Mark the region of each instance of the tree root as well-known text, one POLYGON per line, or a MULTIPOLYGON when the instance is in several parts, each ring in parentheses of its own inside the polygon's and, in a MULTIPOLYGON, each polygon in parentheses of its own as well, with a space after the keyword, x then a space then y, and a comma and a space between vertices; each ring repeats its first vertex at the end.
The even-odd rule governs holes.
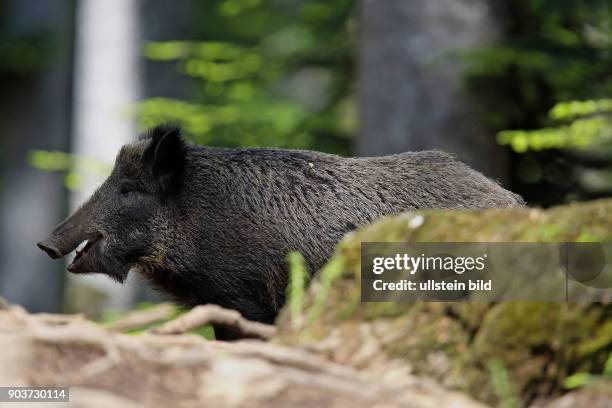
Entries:
POLYGON ((152 333, 159 334, 182 334, 208 324, 219 326, 229 329, 238 334, 239 337, 253 339, 268 340, 276 334, 278 329, 274 326, 247 320, 238 312, 234 310, 225 309, 219 306, 210 304, 196 307, 175 319, 149 331, 152 333))
POLYGON ((190 408, 204 406, 227 407, 245 407, 324 406, 362 408, 374 406, 387 407, 426 408, 434 406, 453 406, 465 408, 483 408, 480 404, 458 393, 450 392, 435 384, 416 378, 398 385, 382 381, 329 361, 322 356, 304 350, 256 340, 231 342, 206 341, 200 336, 160 335, 153 332, 180 333, 207 323, 224 324, 251 337, 270 338, 275 330, 266 325, 247 321, 237 312, 214 306, 201 306, 156 330, 130 336, 114 332, 78 316, 31 315, 21 308, 12 307, 0 312, 0 348, 8 352, 0 353, 0 382, 17 386, 62 386, 71 388, 70 402, 77 401, 81 407, 111 408, 118 406, 133 406, 190 408))
POLYGON ((106 328, 112 331, 119 332, 125 332, 144 327, 165 320, 170 319, 175 313, 176 308, 172 304, 166 303, 163 303, 144 310, 132 311, 125 316, 107 325, 106 328))

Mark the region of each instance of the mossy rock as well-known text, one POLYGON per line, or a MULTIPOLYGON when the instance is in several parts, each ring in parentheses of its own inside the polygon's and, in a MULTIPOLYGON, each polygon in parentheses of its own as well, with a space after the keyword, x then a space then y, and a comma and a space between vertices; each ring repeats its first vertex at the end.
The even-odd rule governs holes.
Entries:
POLYGON ((524 405, 564 393, 563 382, 568 376, 578 372, 601 373, 612 350, 612 305, 608 303, 581 304, 524 302, 482 303, 364 303, 360 302, 360 250, 362 242, 612 242, 612 200, 602 200, 540 210, 523 208, 477 211, 421 211, 384 219, 348 235, 338 246, 334 256, 313 281, 303 301, 303 310, 299 313, 284 310, 279 320, 281 342, 317 349, 339 362, 384 375, 386 371, 379 369, 386 364, 403 365, 409 373, 433 377, 446 386, 463 391, 493 405, 524 405))

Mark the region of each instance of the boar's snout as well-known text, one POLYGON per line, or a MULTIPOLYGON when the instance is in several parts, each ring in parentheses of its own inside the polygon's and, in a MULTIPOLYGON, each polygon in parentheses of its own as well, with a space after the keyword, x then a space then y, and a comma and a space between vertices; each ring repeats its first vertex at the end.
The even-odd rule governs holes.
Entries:
POLYGON ((58 259, 65 256, 71 252, 82 242, 89 237, 79 231, 73 229, 67 231, 63 230, 54 232, 46 239, 37 243, 37 246, 46 253, 53 259, 58 259))
POLYGON ((98 235, 91 233, 86 226, 88 224, 89 218, 84 208, 82 208, 73 215, 69 217, 56 227, 49 237, 37 243, 38 247, 49 255, 53 259, 58 259, 65 256, 77 248, 77 246, 87 239, 91 239, 93 235, 98 235))
POLYGON ((52 243, 51 238, 48 238, 48 239, 38 242, 37 245, 40 249, 47 253, 52 259, 58 259, 62 257, 63 256, 57 247, 52 243))

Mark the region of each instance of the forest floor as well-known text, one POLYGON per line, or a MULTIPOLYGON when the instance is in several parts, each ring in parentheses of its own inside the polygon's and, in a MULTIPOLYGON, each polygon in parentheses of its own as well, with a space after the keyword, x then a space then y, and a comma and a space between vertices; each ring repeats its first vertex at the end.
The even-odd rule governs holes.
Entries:
MULTIPOLYGON (((13 386, 70 387, 70 407, 199 407, 203 406, 226 407, 431 407, 457 407, 476 408, 485 406, 462 394, 445 390, 433 381, 408 376, 401 384, 388 384, 364 375, 356 370, 331 362, 316 354, 302 349, 259 340, 246 340, 234 342, 209 341, 196 334, 165 335, 151 332, 129 335, 102 326, 77 315, 29 314, 18 306, 6 306, 0 312, 0 360, 0 384, 13 386)), ((67 406, 58 401, 44 406, 67 406)))
MULTIPOLYGON (((103 408, 177 407, 388 407, 432 408, 437 407, 482 408, 488 406, 462 393, 446 389, 430 378, 414 376, 389 363, 387 370, 397 372, 385 378, 332 362, 319 354, 304 348, 284 346, 273 341, 245 340, 234 342, 209 341, 196 334, 167 335, 150 332, 133 335, 116 332, 117 326, 108 328, 77 315, 29 314, 18 306, 4 306, 0 313, 0 381, 3 386, 70 387, 69 404, 62 402, 40 402, 40 406, 103 408)), ((550 408, 585 406, 593 408, 608 407, 612 396, 608 393, 580 391, 539 406, 550 408)))

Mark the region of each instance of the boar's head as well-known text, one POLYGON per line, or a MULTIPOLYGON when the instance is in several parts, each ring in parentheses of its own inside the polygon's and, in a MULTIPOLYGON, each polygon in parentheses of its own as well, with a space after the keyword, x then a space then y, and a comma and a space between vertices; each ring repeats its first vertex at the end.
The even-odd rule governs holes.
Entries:
POLYGON ((48 238, 38 243, 38 247, 54 259, 61 258, 77 249, 76 256, 67 269, 74 273, 103 273, 119 281, 124 281, 131 267, 141 259, 152 256, 151 250, 159 243, 154 242, 156 234, 160 235, 167 226, 172 202, 179 196, 186 151, 186 146, 177 128, 159 127, 154 129, 140 141, 123 147, 117 157, 112 173, 84 205, 59 225, 48 238))

